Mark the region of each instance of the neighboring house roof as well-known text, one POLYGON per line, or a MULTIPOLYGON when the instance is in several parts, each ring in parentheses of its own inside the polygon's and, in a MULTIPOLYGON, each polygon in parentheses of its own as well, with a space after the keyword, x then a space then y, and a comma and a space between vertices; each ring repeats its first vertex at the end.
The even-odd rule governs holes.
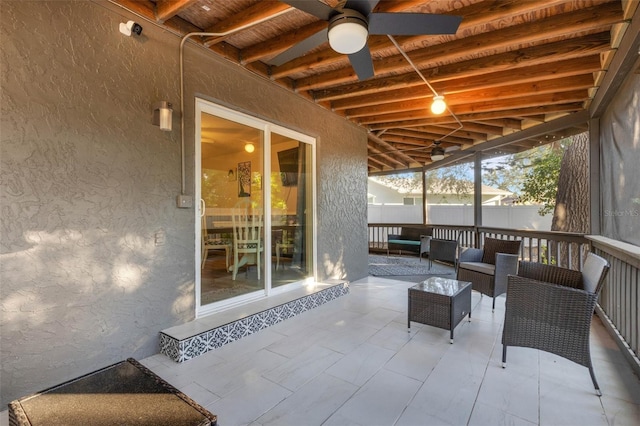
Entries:
MULTIPOLYGON (((411 195, 422 196, 422 188, 414 188, 410 190, 407 190, 394 185, 387 182, 383 182, 373 178, 369 178, 370 182, 374 182, 379 185, 385 188, 404 195, 411 195)), ((505 197, 514 195, 512 192, 493 187, 486 185, 482 185, 482 194, 485 195, 504 196, 505 197)), ((436 185, 432 185, 431 190, 427 191, 427 195, 452 195, 457 194, 452 188, 442 188, 442 185, 437 184, 436 185)), ((470 181, 463 181, 468 184, 472 192, 474 184, 470 181)))

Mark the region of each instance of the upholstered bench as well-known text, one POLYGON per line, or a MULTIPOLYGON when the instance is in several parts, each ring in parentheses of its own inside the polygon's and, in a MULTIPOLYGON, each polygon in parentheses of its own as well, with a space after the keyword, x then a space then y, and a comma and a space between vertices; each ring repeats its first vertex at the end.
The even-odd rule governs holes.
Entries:
POLYGON ((413 253, 420 255, 421 243, 421 236, 432 236, 433 232, 433 227, 402 227, 400 234, 388 234, 387 239, 387 256, 391 250, 398 250, 401 255, 403 251, 413 253))

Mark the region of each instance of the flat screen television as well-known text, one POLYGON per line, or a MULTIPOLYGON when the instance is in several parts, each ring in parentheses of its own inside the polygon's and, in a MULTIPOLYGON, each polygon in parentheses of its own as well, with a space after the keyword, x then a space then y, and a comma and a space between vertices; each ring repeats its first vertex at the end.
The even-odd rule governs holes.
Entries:
POLYGON ((298 174, 298 153, 299 149, 297 147, 290 149, 277 152, 282 186, 286 187, 297 186, 298 174))

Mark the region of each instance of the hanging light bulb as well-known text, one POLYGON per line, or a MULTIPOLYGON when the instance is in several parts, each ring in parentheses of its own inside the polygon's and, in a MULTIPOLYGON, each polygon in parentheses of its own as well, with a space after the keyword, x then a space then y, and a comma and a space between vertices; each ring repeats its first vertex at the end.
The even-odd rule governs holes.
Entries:
POLYGON ((248 153, 253 153, 255 149, 255 146, 251 143, 246 143, 244 147, 245 151, 248 153))
POLYGON ((434 96, 432 105, 431 106, 431 112, 437 115, 441 114, 445 111, 447 107, 445 102, 444 100, 444 96, 436 95, 438 96, 434 96))

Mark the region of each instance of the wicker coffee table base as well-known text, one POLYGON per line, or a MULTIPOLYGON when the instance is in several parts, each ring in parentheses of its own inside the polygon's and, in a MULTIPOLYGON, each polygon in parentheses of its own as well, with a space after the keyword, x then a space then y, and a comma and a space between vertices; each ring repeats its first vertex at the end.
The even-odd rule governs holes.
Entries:
POLYGON ((450 331, 450 343, 453 343, 454 333, 454 329, 462 320, 466 315, 471 321, 471 291, 472 287, 471 283, 465 282, 456 282, 460 287, 459 291, 452 295, 440 294, 418 288, 420 284, 408 289, 408 331, 410 331, 411 321, 444 329, 450 331))

